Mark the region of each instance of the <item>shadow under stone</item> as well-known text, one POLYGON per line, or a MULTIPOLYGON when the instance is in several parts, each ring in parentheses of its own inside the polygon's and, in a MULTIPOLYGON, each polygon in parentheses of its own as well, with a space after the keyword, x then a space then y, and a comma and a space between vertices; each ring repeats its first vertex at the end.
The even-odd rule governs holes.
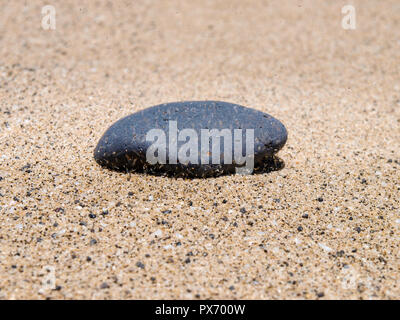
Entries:
MULTIPOLYGON (((160 176, 172 178, 197 179, 204 179, 236 174, 236 170, 234 165, 227 166, 213 165, 204 165, 200 166, 196 165, 195 166, 178 164, 172 165, 162 165, 158 164, 149 166, 144 162, 141 166, 134 169, 116 170, 128 173, 142 173, 155 176, 160 176)), ((253 174, 264 174, 281 170, 285 167, 285 162, 280 158, 275 155, 269 158, 265 158, 263 162, 256 164, 252 173, 253 174)))
POLYGON ((257 165, 254 169, 253 174, 262 174, 269 173, 274 171, 278 171, 282 170, 285 166, 285 164, 284 160, 275 155, 272 157, 268 158, 258 166, 257 165))

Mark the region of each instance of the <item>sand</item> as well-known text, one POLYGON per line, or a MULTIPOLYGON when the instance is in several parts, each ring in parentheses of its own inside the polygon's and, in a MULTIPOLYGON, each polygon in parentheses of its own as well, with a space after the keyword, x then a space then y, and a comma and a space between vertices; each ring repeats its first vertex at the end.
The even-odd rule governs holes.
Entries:
POLYGON ((400 265, 399 242, 400 220, 400 37, 400 1, 350 1, 356 7, 356 30, 343 30, 341 9, 348 1, 106 1, 50 1, 56 10, 56 30, 44 30, 41 25, 43 1, 6 1, 1 4, 0 15, 0 299, 355 299, 400 299, 400 265), (285 163, 284 169, 267 174, 188 180, 113 172, 102 168, 93 160, 93 149, 104 131, 116 120, 135 111, 164 102, 208 99, 234 102, 266 112, 282 121, 288 129, 290 139, 278 155, 285 163))

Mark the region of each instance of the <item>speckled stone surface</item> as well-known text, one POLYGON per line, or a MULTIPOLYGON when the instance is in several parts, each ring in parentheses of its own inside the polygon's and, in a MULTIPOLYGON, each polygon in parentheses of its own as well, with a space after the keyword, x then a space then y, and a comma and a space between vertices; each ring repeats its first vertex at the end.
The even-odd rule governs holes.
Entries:
POLYGON ((251 155, 254 155, 254 163, 259 167, 283 147, 287 140, 287 130, 280 121, 265 113, 238 105, 219 101, 187 101, 159 105, 145 109, 119 120, 110 127, 101 138, 94 152, 94 157, 99 164, 115 170, 144 172, 163 175, 187 177, 204 177, 217 176, 228 173, 235 173, 234 152, 234 130, 239 129, 243 131, 241 135, 241 154, 246 155, 246 134, 248 129, 253 130, 253 142, 254 146, 251 150, 251 155), (168 142, 175 139, 177 151, 186 141, 177 141, 177 135, 171 138, 169 132, 170 121, 176 122, 178 132, 184 129, 194 129, 196 134, 196 151, 198 155, 196 159, 196 164, 181 164, 178 159, 177 164, 171 164, 169 160, 170 150, 168 142), (218 151, 218 158, 221 164, 212 164, 213 151, 211 138, 207 146, 207 164, 202 163, 201 154, 201 129, 209 130, 214 129, 220 130, 229 129, 231 142, 230 151, 231 161, 224 163, 224 138, 221 138, 220 147, 218 151), (150 164, 146 157, 146 152, 153 142, 146 140, 146 134, 153 129, 161 129, 166 137, 166 163, 150 164))
POLYGON ((342 8, 349 1, 292 0, 116 1, 2 1, 0 15, 0 299, 154 299, 400 299, 400 85, 399 0, 351 0, 357 11, 357 29, 353 31, 341 29, 342 8), (93 151, 102 132, 118 119, 161 102, 205 99, 230 101, 268 113, 282 121, 289 130, 288 143, 277 153, 285 162, 285 168, 268 174, 230 175, 207 179, 176 179, 140 174, 129 175, 100 167, 93 159, 93 151), (56 31, 41 30, 41 6, 50 2, 57 9, 56 31), (52 289, 44 286, 49 271, 53 270, 55 285, 52 289))

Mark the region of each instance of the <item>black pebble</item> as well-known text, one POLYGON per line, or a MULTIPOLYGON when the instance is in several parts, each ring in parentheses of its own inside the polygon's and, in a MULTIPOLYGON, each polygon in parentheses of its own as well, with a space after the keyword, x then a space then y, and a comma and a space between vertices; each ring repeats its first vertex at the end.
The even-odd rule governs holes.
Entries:
MULTIPOLYGON (((220 154, 221 164, 205 164, 201 164, 200 153, 199 149, 197 164, 169 163, 169 153, 168 146, 166 151, 167 159, 166 164, 149 164, 146 159, 146 151, 153 142, 146 140, 146 135, 150 129, 162 129, 166 135, 167 147, 169 139, 169 121, 177 121, 177 129, 194 129, 198 135, 199 145, 201 141, 201 129, 229 129, 233 133, 233 129, 242 129, 242 155, 246 154, 246 129, 254 129, 254 162, 256 167, 266 164, 266 159, 273 159, 273 155, 285 145, 287 138, 287 130, 280 121, 265 113, 238 105, 225 102, 213 101, 188 101, 157 105, 135 113, 121 119, 112 125, 101 138, 94 152, 94 158, 101 165, 111 169, 126 172, 130 171, 179 177, 203 177, 216 176, 236 172, 236 165, 232 163, 224 164, 223 159, 223 141, 221 137, 220 154)), ((282 164, 269 161, 268 164, 280 166, 282 164)), ((178 142, 177 150, 184 142, 178 142)), ((210 146, 210 160, 212 155, 210 146)))

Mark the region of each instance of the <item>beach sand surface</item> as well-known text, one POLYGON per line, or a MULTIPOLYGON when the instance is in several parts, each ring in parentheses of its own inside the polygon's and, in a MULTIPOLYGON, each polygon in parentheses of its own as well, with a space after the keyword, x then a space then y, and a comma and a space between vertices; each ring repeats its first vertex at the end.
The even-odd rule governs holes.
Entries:
POLYGON ((342 29, 342 8, 348 1, 288 0, 272 1, 216 0, 196 1, 62 1, 50 0, 56 11, 56 29, 42 29, 42 1, 3 1, 0 12, 0 299, 400 299, 400 33, 400 2, 396 0, 377 1, 350 1, 356 10, 356 30, 342 29), (284 169, 266 174, 188 180, 113 172, 99 166, 93 159, 93 151, 104 130, 121 117, 156 104, 186 100, 220 100, 244 105, 270 114, 283 122, 290 133, 287 143, 278 155, 285 163, 284 169))

